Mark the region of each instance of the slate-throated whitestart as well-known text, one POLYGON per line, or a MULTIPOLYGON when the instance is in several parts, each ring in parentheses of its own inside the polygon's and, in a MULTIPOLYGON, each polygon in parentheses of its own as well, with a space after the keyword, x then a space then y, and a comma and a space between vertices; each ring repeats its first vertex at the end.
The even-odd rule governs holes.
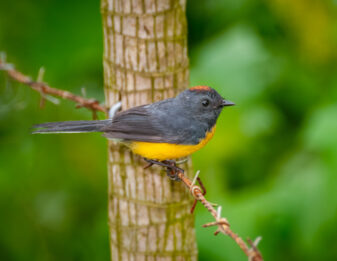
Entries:
POLYGON ((178 96, 150 104, 134 107, 124 111, 118 112, 112 119, 104 120, 54 122, 39 124, 33 127, 37 129, 32 133, 71 133, 102 132, 105 137, 119 141, 128 146, 134 153, 138 154, 147 159, 162 161, 184 157, 202 148, 213 136, 215 131, 216 121, 224 106, 231 106, 235 104, 224 99, 213 89, 207 86, 195 86, 180 93, 178 96))

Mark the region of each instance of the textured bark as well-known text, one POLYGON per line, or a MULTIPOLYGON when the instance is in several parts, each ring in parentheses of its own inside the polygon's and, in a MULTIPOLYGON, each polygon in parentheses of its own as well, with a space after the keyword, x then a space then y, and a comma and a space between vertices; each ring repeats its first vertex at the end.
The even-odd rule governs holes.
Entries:
MULTIPOLYGON (((106 103, 110 106, 121 100, 123 110, 135 106, 175 96, 179 92, 188 87, 189 72, 188 67, 186 19, 185 14, 185 0, 102 0, 102 9, 105 47, 104 56, 104 76, 106 103)), ((125 148, 109 141, 108 177, 109 181, 109 213, 111 260, 197 260, 197 255, 193 216, 188 212, 193 202, 189 193, 181 184, 169 180, 164 171, 158 167, 152 167, 143 171, 144 162, 140 157, 133 155, 125 148)), ((192 175, 190 162, 183 167, 192 175)))

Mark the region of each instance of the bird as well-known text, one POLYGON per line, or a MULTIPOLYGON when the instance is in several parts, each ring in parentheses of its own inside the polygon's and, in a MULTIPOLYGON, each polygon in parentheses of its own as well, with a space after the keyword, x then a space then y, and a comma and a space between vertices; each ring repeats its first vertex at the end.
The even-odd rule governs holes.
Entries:
POLYGON ((34 125, 34 134, 65 133, 74 133, 101 132, 106 138, 114 140, 123 144, 130 148, 132 152, 141 156, 151 164, 157 164, 168 167, 177 159, 185 157, 197 151, 203 147, 213 138, 216 128, 216 123, 219 116, 224 107, 236 105, 232 102, 225 99, 214 89, 208 86, 194 86, 180 93, 175 97, 148 104, 135 107, 116 113, 113 119, 85 121, 73 121, 51 122, 34 125))

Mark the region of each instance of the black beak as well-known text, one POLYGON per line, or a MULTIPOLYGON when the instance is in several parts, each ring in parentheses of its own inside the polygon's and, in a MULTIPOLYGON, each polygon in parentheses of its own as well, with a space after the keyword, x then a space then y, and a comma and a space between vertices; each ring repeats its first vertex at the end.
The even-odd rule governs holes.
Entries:
POLYGON ((236 104, 232 102, 227 100, 223 100, 221 105, 222 107, 227 106, 233 106, 236 104))

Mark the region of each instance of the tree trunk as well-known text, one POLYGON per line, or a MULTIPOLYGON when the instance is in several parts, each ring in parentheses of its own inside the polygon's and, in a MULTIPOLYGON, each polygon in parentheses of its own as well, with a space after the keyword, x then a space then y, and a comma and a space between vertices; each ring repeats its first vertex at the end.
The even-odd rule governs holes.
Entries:
MULTIPOLYGON (((188 86, 189 73, 187 51, 187 36, 185 10, 185 0, 102 0, 102 9, 105 47, 104 56, 104 78, 106 101, 108 107, 121 100, 123 110, 139 105, 149 103, 174 96, 188 86)), ((194 217, 189 212, 193 200, 182 184, 170 180, 161 168, 156 166, 143 170, 145 162, 139 157, 132 154, 125 147, 109 142, 108 174, 109 198, 109 213, 111 260, 135 261, 148 260, 197 260, 197 253, 194 226, 194 217)), ((191 162, 182 166, 191 175, 191 162)))

